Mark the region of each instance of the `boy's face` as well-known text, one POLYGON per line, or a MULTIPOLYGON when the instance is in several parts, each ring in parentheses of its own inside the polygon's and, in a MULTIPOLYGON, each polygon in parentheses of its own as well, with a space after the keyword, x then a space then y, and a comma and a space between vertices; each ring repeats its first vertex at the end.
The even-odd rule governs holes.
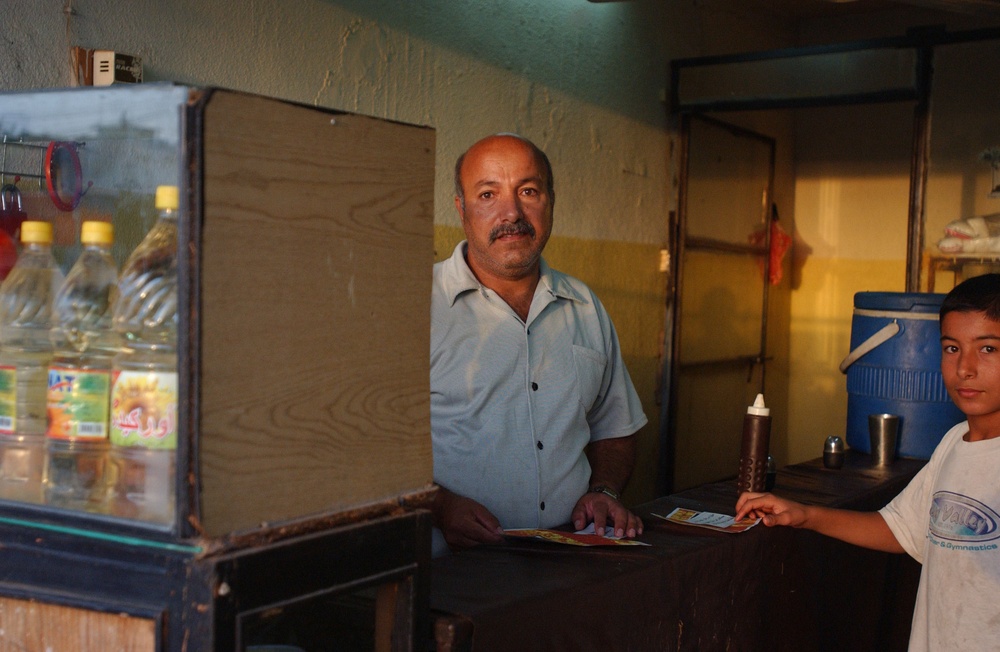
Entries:
POLYGON ((949 312, 941 322, 942 357, 941 362, 943 380, 948 393, 959 409, 973 421, 993 417, 1000 426, 1000 323, 990 319, 982 312, 949 312))

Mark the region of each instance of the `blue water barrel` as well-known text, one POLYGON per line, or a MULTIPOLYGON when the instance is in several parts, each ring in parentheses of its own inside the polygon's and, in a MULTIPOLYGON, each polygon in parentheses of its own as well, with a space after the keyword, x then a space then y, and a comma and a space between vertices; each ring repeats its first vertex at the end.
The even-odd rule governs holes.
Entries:
POLYGON ((940 370, 941 347, 938 312, 945 295, 926 293, 861 292, 855 294, 851 336, 851 353, 840 366, 847 376, 848 404, 846 438, 850 448, 869 454, 868 415, 880 413, 900 415, 897 456, 927 460, 948 429, 966 418, 947 396, 940 370))

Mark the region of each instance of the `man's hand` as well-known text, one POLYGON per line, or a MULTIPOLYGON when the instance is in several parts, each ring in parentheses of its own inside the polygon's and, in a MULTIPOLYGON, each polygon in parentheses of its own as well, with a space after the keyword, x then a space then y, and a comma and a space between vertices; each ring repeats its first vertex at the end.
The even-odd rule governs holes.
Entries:
POLYGON ((502 529, 496 517, 480 503, 452 492, 440 486, 432 506, 433 524, 441 530, 448 545, 454 549, 466 548, 485 543, 499 543, 503 541, 502 529))
MULTIPOLYGON (((591 466, 590 487, 609 486, 619 490, 626 485, 635 462, 637 442, 635 434, 626 437, 612 438, 593 441, 588 445, 586 453, 591 466)), ((571 520, 576 530, 582 530, 588 522, 593 521, 596 533, 603 536, 605 527, 613 528, 608 535, 634 537, 643 532, 642 521, 628 510, 620 501, 600 492, 588 492, 579 499, 571 515, 571 520)))
POLYGON ((605 527, 609 527, 608 537, 613 533, 616 537, 635 537, 643 532, 643 524, 641 519, 632 513, 619 501, 603 493, 597 492, 588 492, 579 499, 572 513, 571 518, 575 530, 582 530, 588 522, 593 521, 596 533, 600 535, 605 535, 605 527))

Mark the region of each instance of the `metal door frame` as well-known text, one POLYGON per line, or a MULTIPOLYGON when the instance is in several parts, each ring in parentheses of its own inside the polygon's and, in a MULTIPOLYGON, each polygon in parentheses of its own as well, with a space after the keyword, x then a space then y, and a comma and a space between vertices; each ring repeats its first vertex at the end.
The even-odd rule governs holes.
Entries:
POLYGON ((744 358, 697 363, 703 365, 747 364, 751 373, 758 364, 761 368, 759 392, 764 393, 766 373, 769 293, 771 216, 777 147, 775 139, 742 127, 700 114, 686 113, 681 115, 679 169, 678 208, 676 218, 671 225, 671 256, 675 263, 675 272, 669 280, 667 318, 671 340, 664 366, 669 372, 663 383, 664 394, 669 398, 661 403, 661 424, 667 424, 660 439, 660 457, 658 485, 661 496, 673 492, 675 478, 674 465, 676 461, 678 388, 676 381, 681 371, 680 347, 681 343, 680 317, 683 309, 681 292, 684 274, 684 255, 688 249, 713 250, 752 255, 762 255, 764 259, 760 345, 757 355, 744 358), (736 136, 758 140, 770 148, 768 176, 762 207, 765 230, 765 241, 762 246, 742 245, 698 239, 690 246, 687 238, 689 165, 691 125, 692 120, 698 120, 728 131, 736 136))
MULTIPOLYGON (((762 329, 759 354, 744 361, 753 364, 760 363, 766 355, 766 339, 768 284, 766 280, 770 271, 770 228, 765 228, 765 241, 763 245, 738 245, 701 238, 687 238, 689 163, 690 147, 690 129, 692 121, 699 120, 729 132, 733 135, 758 141, 770 148, 765 196, 762 201, 762 217, 765 227, 769 227, 771 219, 776 158, 776 139, 752 130, 701 114, 690 114, 683 117, 681 134, 683 166, 679 187, 678 203, 679 207, 678 236, 676 241, 677 257, 676 292, 682 288, 683 274, 682 255, 689 249, 764 256, 764 275, 762 329)), ((679 367, 679 339, 674 344, 674 357, 679 367)), ((680 310, 676 313, 675 333, 679 324, 680 310)), ((762 375, 760 392, 764 392, 764 379, 762 375)))

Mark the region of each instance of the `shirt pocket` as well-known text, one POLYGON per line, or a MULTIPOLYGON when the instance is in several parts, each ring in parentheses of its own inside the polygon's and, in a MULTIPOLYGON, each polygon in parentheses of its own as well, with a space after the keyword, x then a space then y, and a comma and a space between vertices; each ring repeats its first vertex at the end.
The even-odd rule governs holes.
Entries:
POLYGON ((597 402, 600 396, 601 387, 607 362, 607 356, 600 352, 583 346, 573 345, 573 353, 579 400, 585 411, 589 411, 597 402))

